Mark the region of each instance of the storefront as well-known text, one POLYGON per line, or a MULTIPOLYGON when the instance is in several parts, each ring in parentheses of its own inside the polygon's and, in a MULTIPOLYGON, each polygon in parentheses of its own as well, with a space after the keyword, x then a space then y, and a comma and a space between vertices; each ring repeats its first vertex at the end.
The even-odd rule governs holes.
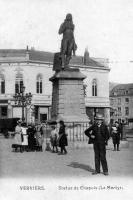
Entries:
POLYGON ((0 119, 7 118, 8 116, 8 100, 0 100, 0 119))

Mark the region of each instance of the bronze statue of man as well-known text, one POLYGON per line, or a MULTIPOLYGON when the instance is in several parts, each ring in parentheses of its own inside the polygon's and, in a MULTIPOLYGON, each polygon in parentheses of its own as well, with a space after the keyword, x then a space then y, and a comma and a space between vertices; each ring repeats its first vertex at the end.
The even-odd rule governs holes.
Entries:
POLYGON ((64 21, 61 25, 59 29, 59 34, 63 34, 63 38, 61 44, 61 52, 62 64, 62 68, 68 67, 68 65, 70 61, 72 55, 72 51, 74 56, 75 54, 75 52, 77 48, 77 46, 75 42, 74 35, 74 28, 75 28, 73 23, 72 16, 70 13, 66 15, 66 19, 64 21))

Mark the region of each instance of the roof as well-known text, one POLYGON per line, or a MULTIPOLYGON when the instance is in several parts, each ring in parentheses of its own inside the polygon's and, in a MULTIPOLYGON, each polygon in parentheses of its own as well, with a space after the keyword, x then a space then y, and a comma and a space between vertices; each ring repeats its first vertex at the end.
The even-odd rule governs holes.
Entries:
POLYGON ((26 53, 26 50, 24 49, 0 49, 0 57, 24 57, 26 53))
POLYGON ((49 62, 53 62, 54 54, 55 53, 41 51, 31 50, 29 50, 29 60, 42 61, 49 62))
POLYGON ((119 84, 114 87, 110 92, 110 96, 128 96, 133 95, 133 83, 128 83, 130 84, 119 84))
POLYGON ((112 91, 113 88, 119 84, 120 83, 113 82, 109 82, 109 91, 112 91))
MULTIPOLYGON (((26 56, 29 61, 48 62, 53 62, 54 57, 54 53, 50 52, 40 51, 35 50, 17 49, 0 49, 0 59, 1 63, 3 61, 13 60, 13 58, 23 59, 25 60, 26 58, 26 56), (27 56, 28 54, 28 58, 27 56)), ((72 56, 72 59, 70 60, 70 64, 79 65, 91 66, 96 67, 106 67, 105 65, 100 62, 99 62, 94 59, 89 57, 89 59, 85 65, 84 62, 84 57, 82 56, 72 56)))

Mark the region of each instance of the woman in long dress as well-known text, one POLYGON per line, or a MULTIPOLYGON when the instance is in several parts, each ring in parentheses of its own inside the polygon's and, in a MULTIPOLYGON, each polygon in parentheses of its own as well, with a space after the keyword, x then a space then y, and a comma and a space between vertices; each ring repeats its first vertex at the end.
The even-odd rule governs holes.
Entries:
POLYGON ((27 131, 28 137, 28 151, 35 151, 36 149, 36 144, 35 131, 36 133, 35 126, 33 124, 29 124, 28 127, 27 131))
POLYGON ((68 142, 66 133, 65 132, 65 126, 64 121, 61 120, 59 123, 60 125, 59 131, 58 135, 59 133, 58 144, 61 149, 61 152, 58 154, 60 155, 64 154, 62 153, 67 154, 67 150, 66 150, 65 146, 68 146, 68 142))
POLYGON ((41 124, 38 124, 36 127, 36 131, 35 135, 37 146, 37 150, 39 151, 43 151, 42 147, 44 139, 43 134, 42 127, 41 129, 41 124))
POLYGON ((16 148, 15 149, 16 152, 18 146, 19 148, 20 146, 20 152, 22 152, 22 132, 21 123, 20 119, 17 123, 17 125, 15 129, 15 135, 14 140, 15 140, 14 144, 16 148))
POLYGON ((21 125, 22 127, 21 126, 22 130, 22 150, 24 151, 28 151, 28 137, 27 130, 26 123, 24 123, 21 125))

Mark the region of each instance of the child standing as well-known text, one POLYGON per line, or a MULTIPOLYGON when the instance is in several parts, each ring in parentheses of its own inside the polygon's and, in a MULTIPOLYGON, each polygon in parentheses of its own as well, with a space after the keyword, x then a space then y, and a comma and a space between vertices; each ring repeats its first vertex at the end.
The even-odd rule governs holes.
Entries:
POLYGON ((50 136, 50 138, 52 149, 53 154, 54 153, 56 148, 56 154, 58 152, 57 143, 57 132, 56 127, 57 126, 53 125, 50 127, 52 128, 50 136))
POLYGON ((112 138, 114 146, 114 151, 116 151, 116 147, 117 147, 117 151, 119 151, 120 138, 121 130, 119 126, 119 124, 116 120, 115 125, 112 126, 112 131, 111 129, 112 133, 112 138))

